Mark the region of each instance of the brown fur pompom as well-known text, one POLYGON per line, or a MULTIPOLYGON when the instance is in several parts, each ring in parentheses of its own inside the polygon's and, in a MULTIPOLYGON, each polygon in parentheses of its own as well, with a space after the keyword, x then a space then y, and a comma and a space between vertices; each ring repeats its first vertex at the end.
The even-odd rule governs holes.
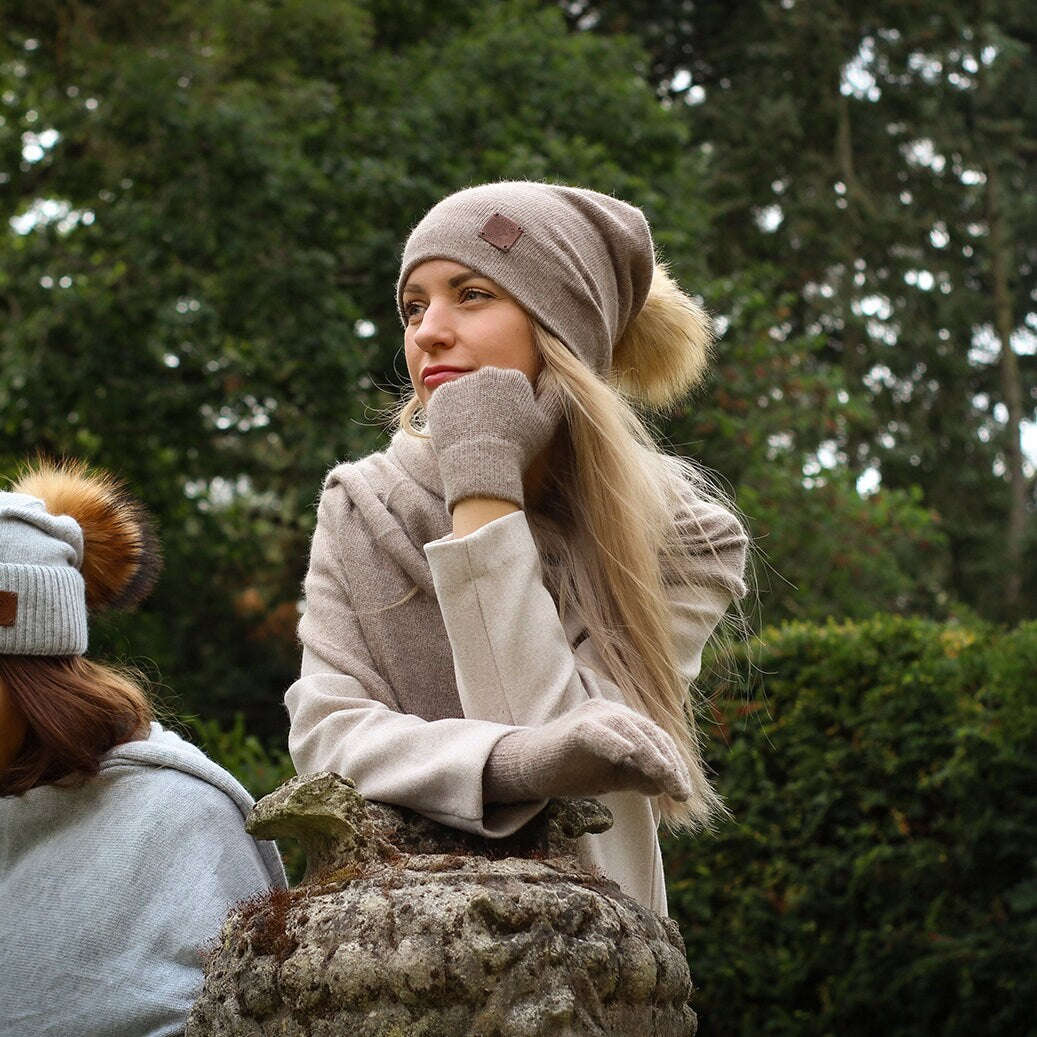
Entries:
POLYGON ((89 609, 129 609, 140 603, 153 588, 162 564, 161 552, 152 520, 141 504, 129 495, 121 481, 108 473, 89 469, 84 463, 71 461, 53 462, 40 460, 20 475, 12 490, 42 499, 50 514, 72 516, 81 527, 84 539, 84 559, 81 571, 86 587, 86 602, 89 609))
POLYGON ((657 263, 644 308, 630 323, 614 347, 611 377, 622 392, 635 399, 656 408, 663 408, 675 402, 700 381, 708 365, 713 339, 712 321, 704 309, 675 283, 662 264, 657 263))

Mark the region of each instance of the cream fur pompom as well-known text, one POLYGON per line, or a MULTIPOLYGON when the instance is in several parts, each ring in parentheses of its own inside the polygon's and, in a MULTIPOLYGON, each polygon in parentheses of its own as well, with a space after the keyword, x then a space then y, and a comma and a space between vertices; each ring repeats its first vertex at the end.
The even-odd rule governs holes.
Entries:
POLYGON ((614 347, 611 376, 618 388, 628 396, 656 408, 663 408, 677 401, 701 380, 708 365, 714 336, 712 322, 705 310, 676 284, 662 264, 657 263, 644 308, 630 323, 614 347))
POLYGON ((141 505, 129 495, 120 481, 108 473, 91 470, 84 463, 40 461, 24 472, 12 487, 14 491, 41 499, 52 515, 70 515, 82 529, 85 553, 81 570, 86 590, 86 604, 89 609, 128 609, 142 601, 152 589, 162 565, 161 553, 151 518, 141 505))

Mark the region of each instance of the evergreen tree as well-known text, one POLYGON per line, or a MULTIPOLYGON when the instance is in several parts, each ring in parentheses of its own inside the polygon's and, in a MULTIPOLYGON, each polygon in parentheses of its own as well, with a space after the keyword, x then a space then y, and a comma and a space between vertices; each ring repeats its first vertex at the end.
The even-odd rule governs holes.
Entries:
POLYGON ((648 68, 662 95, 685 115, 710 159, 708 187, 713 221, 706 251, 716 274, 755 279, 754 270, 776 271, 771 326, 783 340, 821 340, 804 358, 840 380, 850 405, 826 452, 846 473, 895 491, 921 491, 923 504, 938 516, 947 544, 943 597, 1007 620, 1034 612, 1037 595, 1032 579, 1034 482, 1019 441, 1025 422, 1034 422, 1037 380, 1033 355, 1033 40, 1022 5, 1013 0, 942 3, 724 2, 606 3, 565 3, 573 28, 603 33, 636 30, 649 50, 648 68))

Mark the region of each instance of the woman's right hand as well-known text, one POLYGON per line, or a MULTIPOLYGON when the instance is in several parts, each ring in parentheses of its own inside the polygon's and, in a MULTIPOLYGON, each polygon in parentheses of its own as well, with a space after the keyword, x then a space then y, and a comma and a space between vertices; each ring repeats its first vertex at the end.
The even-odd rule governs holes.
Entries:
POLYGON ((505 735, 492 750, 484 772, 484 796, 487 802, 517 802, 551 798, 575 798, 619 791, 637 791, 649 796, 666 795, 678 800, 686 800, 692 792, 687 768, 670 736, 648 718, 624 705, 601 699, 593 699, 543 726, 523 729, 505 735))
POLYGON ((485 498, 508 501, 522 508, 524 501, 522 477, 536 456, 547 447, 562 417, 561 395, 553 385, 538 394, 523 371, 487 366, 436 388, 427 405, 427 428, 439 465, 449 511, 458 501, 471 498, 485 498))

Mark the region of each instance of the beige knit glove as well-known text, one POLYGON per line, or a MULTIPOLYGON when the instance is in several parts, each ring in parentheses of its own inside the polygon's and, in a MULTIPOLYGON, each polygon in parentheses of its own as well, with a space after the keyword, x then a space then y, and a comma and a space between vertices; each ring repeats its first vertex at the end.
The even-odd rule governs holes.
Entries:
POLYGON ((688 771, 671 737, 645 716, 625 706, 605 700, 592 699, 550 723, 506 734, 494 747, 484 770, 483 782, 485 802, 506 803, 544 799, 594 796, 616 791, 636 791, 649 795, 665 794, 682 801, 692 793, 688 771))
POLYGON ((548 444, 563 414, 560 394, 552 387, 537 396, 527 376, 518 370, 487 367, 437 387, 427 403, 427 428, 437 457, 449 511, 459 501, 473 496, 506 500, 523 507, 522 477, 536 455, 548 444))

